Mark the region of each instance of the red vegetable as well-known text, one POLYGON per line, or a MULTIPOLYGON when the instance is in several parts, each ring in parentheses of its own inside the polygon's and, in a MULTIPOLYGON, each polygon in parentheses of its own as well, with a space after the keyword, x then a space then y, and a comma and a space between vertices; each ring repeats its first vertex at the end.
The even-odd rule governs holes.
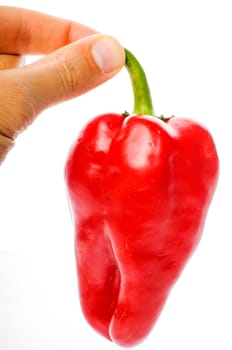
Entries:
POLYGON ((218 158, 214 143, 210 134, 203 126, 189 119, 154 117, 150 95, 145 75, 140 65, 131 53, 126 50, 126 65, 131 76, 134 92, 135 102, 134 115, 120 114, 109 114, 98 116, 87 124, 74 145, 67 160, 66 171, 66 179, 76 232, 75 247, 81 305, 85 316, 89 323, 105 337, 122 346, 133 346, 143 340, 151 330, 157 319, 173 286, 200 239, 209 206, 216 186, 218 175, 218 158))

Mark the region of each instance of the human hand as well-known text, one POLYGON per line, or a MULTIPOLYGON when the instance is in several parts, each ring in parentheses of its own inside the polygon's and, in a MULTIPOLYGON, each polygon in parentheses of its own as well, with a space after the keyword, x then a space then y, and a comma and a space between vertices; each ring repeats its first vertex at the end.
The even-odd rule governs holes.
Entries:
POLYGON ((0 6, 0 21, 1 25, 0 38, 0 84, 1 88, 0 95, 0 164, 12 146, 17 135, 31 123, 41 111, 55 104, 80 95, 113 77, 123 66, 125 60, 124 51, 120 44, 112 37, 101 34, 90 28, 80 24, 24 9, 0 6), (44 54, 43 58, 27 66, 23 66, 23 56, 29 54, 44 54))

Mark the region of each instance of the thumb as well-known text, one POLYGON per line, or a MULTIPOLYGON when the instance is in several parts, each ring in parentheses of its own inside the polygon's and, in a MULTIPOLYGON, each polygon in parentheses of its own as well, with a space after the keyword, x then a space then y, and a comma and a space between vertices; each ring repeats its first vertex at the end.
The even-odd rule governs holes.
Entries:
POLYGON ((116 39, 106 35, 98 34, 94 34, 61 48, 46 56, 40 60, 34 63, 17 70, 5 71, 6 76, 11 82, 9 89, 13 86, 12 92, 14 100, 14 104, 9 103, 8 110, 12 116, 5 119, 5 125, 1 125, 0 119, 0 131, 12 139, 14 139, 18 133, 26 128, 42 110, 47 108, 55 104, 80 95, 113 77, 123 66, 125 61, 125 55, 123 49, 116 39))
POLYGON ((124 51, 120 44, 112 37, 100 34, 95 34, 71 44, 58 50, 47 56, 43 59, 36 63, 26 67, 22 72, 23 83, 26 87, 31 97, 37 112, 54 104, 80 95, 86 92, 109 79, 119 71, 124 64, 125 58, 124 51))

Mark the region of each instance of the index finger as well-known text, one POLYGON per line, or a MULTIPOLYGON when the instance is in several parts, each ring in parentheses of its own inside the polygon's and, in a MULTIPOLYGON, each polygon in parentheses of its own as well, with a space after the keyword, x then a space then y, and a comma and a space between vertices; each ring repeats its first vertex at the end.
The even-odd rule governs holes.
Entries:
POLYGON ((78 23, 48 15, 38 12, 30 10, 19 8, 4 6, 0 6, 0 21, 1 25, 0 36, 0 53, 21 55, 28 54, 47 54, 63 46, 81 38, 97 32, 94 29, 78 23))

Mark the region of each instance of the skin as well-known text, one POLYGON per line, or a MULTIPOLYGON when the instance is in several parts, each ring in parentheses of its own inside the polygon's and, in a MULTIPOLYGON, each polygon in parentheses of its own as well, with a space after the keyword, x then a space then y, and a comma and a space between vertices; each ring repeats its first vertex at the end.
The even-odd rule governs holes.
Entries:
POLYGON ((53 105, 78 96, 90 90, 111 78, 124 66, 125 57, 123 48, 115 39, 107 35, 99 34, 95 30, 81 24, 29 10, 11 7, 0 6, 0 21, 1 25, 0 38, 0 86, 4 86, 4 89, 0 89, 0 165, 6 155, 12 147, 18 134, 27 128, 43 110, 53 105), (32 64, 24 66, 24 56, 37 54, 44 57, 32 64))

